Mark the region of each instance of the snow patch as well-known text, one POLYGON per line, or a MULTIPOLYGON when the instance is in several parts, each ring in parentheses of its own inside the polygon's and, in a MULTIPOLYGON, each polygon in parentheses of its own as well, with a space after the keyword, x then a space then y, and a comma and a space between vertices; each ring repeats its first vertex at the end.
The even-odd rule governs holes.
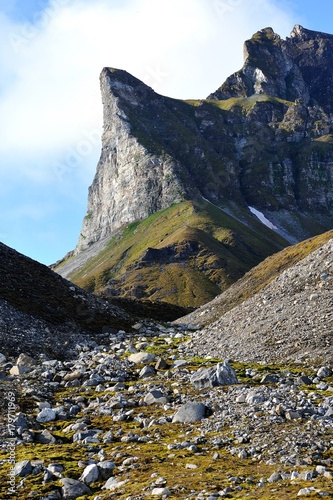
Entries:
POLYGON ((278 228, 264 216, 264 214, 256 209, 250 206, 248 208, 264 225, 273 230, 277 230, 278 228))

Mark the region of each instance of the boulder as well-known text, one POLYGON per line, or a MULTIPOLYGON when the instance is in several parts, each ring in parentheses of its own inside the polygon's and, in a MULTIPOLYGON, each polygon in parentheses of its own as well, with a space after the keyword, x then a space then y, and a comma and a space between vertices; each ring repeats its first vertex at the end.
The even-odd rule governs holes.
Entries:
POLYGON ((326 366, 322 366, 324 367, 320 367, 317 372, 317 377, 322 379, 328 377, 329 377, 333 374, 332 370, 328 367, 326 366))
POLYGON ((197 421, 207 417, 211 415, 212 413, 211 409, 206 406, 205 404, 196 402, 191 402, 185 404, 181 406, 174 416, 172 420, 173 423, 177 422, 184 423, 189 423, 197 421))
POLYGON ((141 371, 140 370, 139 377, 140 379, 152 377, 156 375, 155 369, 153 367, 149 366, 144 366, 141 371))
POLYGON ((191 382, 195 387, 197 389, 201 389, 223 385, 229 385, 238 383, 237 375, 233 369, 226 360, 224 363, 218 363, 217 365, 207 369, 205 368, 201 368, 191 376, 191 382))
POLYGON ((61 490, 62 494, 62 498, 66 500, 73 500, 81 496, 90 495, 91 491, 89 487, 82 482, 69 478, 62 478, 61 481, 63 485, 61 490))
POLYGON ((104 479, 108 479, 112 476, 114 468, 115 468, 115 463, 111 461, 107 460, 103 461, 102 461, 97 464, 99 470, 100 476, 104 479))
POLYGON ((95 464, 89 464, 84 470, 80 478, 80 480, 89 485, 90 484, 98 480, 99 476, 99 469, 97 465, 95 464))
POLYGON ((37 422, 44 423, 56 420, 56 412, 51 408, 44 408, 37 416, 36 418, 37 422))
POLYGON ((15 464, 13 472, 13 475, 21 477, 24 477, 32 473, 33 468, 30 461, 28 460, 24 460, 15 464))
POLYGON ((155 359, 155 355, 147 352, 136 352, 138 353, 131 354, 128 359, 129 361, 134 363, 137 364, 148 364, 154 362, 156 358, 155 359))
POLYGON ((36 442, 43 444, 55 444, 56 442, 56 438, 46 429, 39 434, 37 434, 35 438, 36 442))
POLYGON ((144 399, 144 401, 147 405, 158 404, 165 404, 168 402, 168 398, 164 396, 162 392, 158 390, 151 390, 151 391, 147 393, 144 399))

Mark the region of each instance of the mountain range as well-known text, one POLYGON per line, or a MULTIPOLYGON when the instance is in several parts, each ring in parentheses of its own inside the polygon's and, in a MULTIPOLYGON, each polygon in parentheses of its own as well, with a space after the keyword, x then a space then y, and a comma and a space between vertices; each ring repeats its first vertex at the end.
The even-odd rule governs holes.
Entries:
POLYGON ((331 100, 333 81, 333 35, 307 30, 297 24, 285 41, 269 27, 254 34, 244 45, 244 64, 242 69, 229 77, 219 88, 205 99, 180 100, 162 96, 126 71, 104 67, 100 77, 104 116, 104 127, 101 156, 93 182, 89 189, 88 206, 76 248, 53 267, 60 274, 89 291, 113 297, 143 299, 189 307, 198 307, 224 291, 248 271, 267 257, 290 245, 331 229, 333 221, 333 133, 331 100))

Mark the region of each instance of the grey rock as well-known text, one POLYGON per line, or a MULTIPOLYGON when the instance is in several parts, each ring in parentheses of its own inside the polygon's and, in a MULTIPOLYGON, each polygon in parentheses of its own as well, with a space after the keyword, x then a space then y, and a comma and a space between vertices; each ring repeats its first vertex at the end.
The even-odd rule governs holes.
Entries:
POLYGON ((33 468, 30 461, 28 460, 24 460, 15 464, 13 472, 14 476, 25 477, 32 473, 33 468))
POLYGON ((156 374, 156 372, 154 368, 150 366, 145 366, 140 370, 139 377, 141 379, 147 378, 151 377, 154 377, 156 374))
POLYGON ((264 402, 265 400, 265 399, 264 395, 260 392, 253 390, 248 393, 246 397, 246 403, 251 404, 259 404, 264 402))
POLYGON ((94 482, 98 480, 100 472, 98 466, 95 464, 89 464, 84 470, 80 478, 79 479, 84 482, 84 483, 89 485, 94 482))
POLYGON ((316 492, 316 488, 312 487, 307 487, 299 490, 297 494, 298 497, 303 496, 311 496, 312 494, 312 493, 316 492))
POLYGON ((57 415, 54 409, 50 408, 44 408, 37 416, 36 418, 37 422, 44 423, 45 423, 56 420, 57 415))
POLYGON ((55 463, 50 463, 47 468, 52 474, 58 475, 62 473, 64 469, 64 468, 61 464, 55 463))
POLYGON ((238 383, 237 375, 233 369, 226 360, 224 363, 219 363, 215 366, 208 369, 204 368, 201 368, 191 376, 191 382, 195 387, 196 389, 200 389, 218 386, 221 385, 229 385, 238 383))
POLYGON ((61 480, 62 486, 61 490, 62 494, 62 498, 66 500, 73 500, 81 496, 90 495, 91 491, 89 487, 82 482, 69 478, 62 478, 61 480))
POLYGON ((280 473, 275 472, 266 480, 270 483, 276 482, 282 479, 282 477, 280 473))
POLYGON ((328 377, 330 377, 333 373, 333 372, 329 367, 325 366, 319 368, 317 372, 317 377, 318 377, 322 379, 328 377))
POLYGON ((56 442, 56 438, 46 429, 44 429, 40 434, 36 434, 35 438, 36 442, 43 444, 55 444, 56 442))
POLYGON ((325 415, 325 417, 329 418, 333 417, 333 406, 331 407, 329 407, 326 412, 325 415))
POLYGON ((181 406, 174 416, 172 420, 173 423, 177 422, 184 423, 189 423, 201 420, 211 415, 211 410, 207 406, 202 403, 193 402, 189 402, 181 406))
POLYGON ((165 488, 153 488, 151 495, 156 496, 167 496, 171 495, 171 491, 169 489, 165 488))
POLYGON ((302 375, 298 378, 298 382, 301 384, 310 385, 313 383, 312 380, 308 377, 304 375, 302 375))
POLYGON ((111 461, 106 460, 104 461, 98 462, 98 464, 97 464, 101 477, 106 480, 107 479, 108 479, 112 476, 114 468, 115 468, 115 463, 111 461))
POLYGON ((15 365, 9 370, 10 375, 18 376, 29 372, 31 371, 31 368, 23 365, 15 365))
POLYGON ((261 384, 277 383, 279 381, 279 377, 277 375, 273 374, 265 374, 261 380, 261 384))
POLYGON ((23 366, 28 367, 32 369, 37 365, 37 361, 33 358, 23 353, 21 353, 17 359, 16 361, 16 365, 19 366, 23 366))
POLYGON ((159 357, 155 365, 155 369, 158 370, 164 370, 168 369, 170 365, 167 363, 165 359, 159 357))
POLYGON ((122 481, 118 478, 114 477, 110 477, 102 488, 103 489, 105 489, 113 491, 123 486, 127 483, 128 480, 124 480, 122 481))
POLYGON ((157 390, 153 390, 146 394, 144 401, 147 405, 158 404, 165 404, 168 402, 168 398, 165 397, 161 391, 157 390))
POLYGON ((154 362, 156 358, 155 359, 155 355, 150 353, 144 352, 140 352, 132 354, 131 354, 128 359, 130 361, 136 364, 148 364, 154 362))

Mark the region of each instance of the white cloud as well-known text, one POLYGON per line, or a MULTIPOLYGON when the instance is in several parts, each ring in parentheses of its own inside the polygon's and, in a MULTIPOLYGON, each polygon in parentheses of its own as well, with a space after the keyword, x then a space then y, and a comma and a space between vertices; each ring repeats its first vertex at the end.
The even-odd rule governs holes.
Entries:
POLYGON ((124 2, 75 0, 53 0, 49 8, 35 16, 35 24, 12 24, 3 15, 1 21, 2 32, 1 71, 11 84, 1 92, 0 114, 4 119, 0 130, 1 138, 0 151, 32 156, 53 152, 59 155, 66 154, 66 145, 79 143, 83 134, 101 127, 101 107, 98 77, 103 66, 111 66, 125 69, 142 79, 157 91, 175 97, 204 97, 222 83, 226 76, 240 67, 242 63, 242 42, 255 31, 267 25, 267 17, 276 30, 285 32, 291 28, 290 18, 269 0, 254 0, 250 3, 243 0, 166 0, 157 2, 153 0, 129 0, 124 2))
MULTIPOLYGON (((6 10, 0 8, 0 187, 3 210, 0 230, 22 251, 42 260, 38 244, 33 251, 30 247, 40 234, 46 234, 52 216, 58 241, 63 241, 63 254, 71 247, 63 238, 70 226, 78 232, 87 195, 87 186, 91 183, 100 152, 100 135, 102 128, 102 107, 99 88, 99 73, 105 65, 127 70, 162 94, 177 98, 203 98, 220 86, 226 77, 241 67, 243 62, 242 43, 259 29, 270 26, 282 36, 286 36, 296 21, 286 8, 288 0, 113 0, 50 0, 47 8, 31 15, 29 21, 21 22, 9 18, 10 4, 6 2, 6 10), (33 192, 28 201, 24 194, 33 192)), ((44 251, 43 261, 56 260, 50 255, 55 251, 52 246, 44 251)))

